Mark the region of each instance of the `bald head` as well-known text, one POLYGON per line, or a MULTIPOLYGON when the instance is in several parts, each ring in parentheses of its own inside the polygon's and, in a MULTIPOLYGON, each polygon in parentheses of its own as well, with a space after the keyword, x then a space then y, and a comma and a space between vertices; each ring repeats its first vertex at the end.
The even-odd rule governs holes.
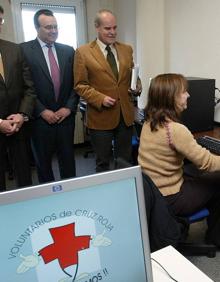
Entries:
POLYGON ((107 45, 113 44, 116 40, 117 32, 117 27, 116 18, 112 12, 108 10, 104 9, 99 11, 96 16, 95 21, 94 21, 98 39, 107 45))

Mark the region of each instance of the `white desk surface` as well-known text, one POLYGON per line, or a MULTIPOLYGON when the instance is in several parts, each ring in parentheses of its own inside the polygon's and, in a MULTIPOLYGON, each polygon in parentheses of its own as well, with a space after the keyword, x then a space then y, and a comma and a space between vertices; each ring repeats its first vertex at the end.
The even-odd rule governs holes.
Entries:
MULTIPOLYGON (((194 265, 181 254, 171 246, 168 246, 151 254, 151 257, 158 261, 169 273, 173 278, 179 282, 213 282, 213 280, 211 279, 194 265)), ((161 267, 157 263, 152 260, 152 264, 153 280, 155 282, 169 282, 173 281, 161 267)))

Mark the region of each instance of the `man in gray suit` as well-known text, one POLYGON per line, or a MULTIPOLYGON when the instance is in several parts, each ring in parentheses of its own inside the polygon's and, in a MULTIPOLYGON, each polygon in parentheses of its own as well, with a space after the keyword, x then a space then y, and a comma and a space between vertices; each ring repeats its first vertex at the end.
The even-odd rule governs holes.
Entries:
MULTIPOLYGON (((18 187, 27 186, 32 184, 29 156, 29 144, 27 136, 27 125, 26 121, 30 118, 33 110, 35 99, 35 93, 28 66, 25 61, 20 46, 14 43, 0 39, 0 191, 5 191, 6 187, 5 179, 6 163, 6 155, 7 149, 9 149, 16 181, 16 186, 18 187)), ((0 5, 0 32, 4 21, 3 15, 4 11, 0 5)))
POLYGON ((30 67, 36 90, 37 96, 37 103, 35 109, 35 118, 32 129, 32 147, 37 167, 39 182, 42 183, 55 180, 52 168, 52 162, 53 154, 57 153, 61 179, 73 177, 76 175, 73 143, 74 135, 75 115, 79 97, 73 89, 73 67, 74 49, 69 46, 55 42, 58 36, 58 28, 56 19, 51 10, 38 10, 34 17, 34 22, 37 33, 37 38, 28 42, 22 43, 21 45, 28 63, 30 67))

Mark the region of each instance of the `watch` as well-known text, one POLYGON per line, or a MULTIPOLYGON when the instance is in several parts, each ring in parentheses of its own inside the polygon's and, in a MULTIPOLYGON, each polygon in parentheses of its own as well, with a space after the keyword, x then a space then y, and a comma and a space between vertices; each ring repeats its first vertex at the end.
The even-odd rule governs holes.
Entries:
POLYGON ((25 122, 29 121, 29 119, 28 115, 24 114, 25 113, 20 113, 23 117, 25 122))

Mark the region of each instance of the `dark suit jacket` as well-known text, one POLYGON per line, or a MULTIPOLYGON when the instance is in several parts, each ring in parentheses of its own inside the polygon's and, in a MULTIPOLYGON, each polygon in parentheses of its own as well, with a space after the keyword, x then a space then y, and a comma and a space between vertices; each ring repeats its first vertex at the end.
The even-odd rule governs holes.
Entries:
POLYGON ((92 129, 106 130, 115 128, 118 124, 120 119, 120 113, 122 112, 126 125, 131 126, 134 121, 134 109, 132 96, 127 92, 130 87, 133 62, 132 50, 131 46, 117 42, 114 44, 118 55, 119 63, 119 77, 117 81, 110 66, 105 58, 96 41, 90 43, 79 47, 76 51, 74 66, 74 70, 75 88, 78 94, 87 101, 87 126, 92 129), (116 99, 116 104, 110 108, 103 107, 102 104, 103 100, 106 95, 116 99))
MULTIPOLYGON (((79 97, 73 89, 73 66, 74 50, 72 47, 58 43, 55 43, 55 46, 60 69, 61 77, 61 84, 59 97, 57 102, 55 99, 55 95, 53 85, 46 61, 41 47, 37 39, 31 41, 20 44, 25 54, 25 57, 30 67, 34 82, 36 90, 37 96, 37 102, 35 112, 35 117, 38 118, 40 114, 43 110, 48 109, 56 112, 59 108, 64 107, 69 108, 74 114, 76 111, 79 97)), ((66 123, 71 118, 70 114, 61 124, 66 123)))
POLYGON ((0 50, 4 67, 4 71, 5 81, 0 77, 0 118, 5 118, 11 114, 15 114, 21 112, 31 116, 35 102, 35 93, 34 88, 29 69, 26 63, 20 46, 14 43, 0 39, 0 50))

